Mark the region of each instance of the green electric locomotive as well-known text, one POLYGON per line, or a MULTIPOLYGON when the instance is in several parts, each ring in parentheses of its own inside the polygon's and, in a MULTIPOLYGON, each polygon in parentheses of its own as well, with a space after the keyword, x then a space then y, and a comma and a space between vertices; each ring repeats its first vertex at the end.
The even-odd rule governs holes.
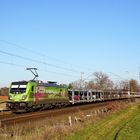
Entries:
POLYGON ((7 103, 7 108, 14 112, 25 111, 25 112, 30 111, 32 111, 38 109, 42 109, 51 108, 59 106, 65 106, 69 104, 68 91, 67 87, 56 84, 56 82, 49 82, 45 83, 33 80, 29 81, 24 81, 16 82, 12 82, 11 85, 9 89, 9 99, 7 103))

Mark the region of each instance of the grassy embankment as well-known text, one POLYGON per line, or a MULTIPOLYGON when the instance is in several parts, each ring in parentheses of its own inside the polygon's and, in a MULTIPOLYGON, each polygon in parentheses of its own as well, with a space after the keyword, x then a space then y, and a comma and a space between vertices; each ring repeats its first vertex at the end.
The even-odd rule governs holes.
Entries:
POLYGON ((91 140, 139 140, 140 138, 140 101, 138 102, 124 102, 118 103, 120 102, 114 102, 110 104, 110 105, 106 107, 108 111, 103 113, 104 112, 96 112, 95 114, 95 109, 84 112, 82 110, 75 114, 63 114, 63 116, 57 117, 53 116, 53 117, 46 118, 44 121, 41 117, 39 121, 35 122, 20 124, 10 127, 9 126, 4 128, 5 129, 0 128, 0 139, 9 140, 16 140, 14 139, 23 140, 32 140, 36 139, 41 140, 91 140), (72 125, 69 124, 68 117, 70 115, 72 115, 72 125), (74 117, 77 117, 78 121, 75 121, 74 117))
POLYGON ((67 140, 140 140, 140 103, 136 103, 138 104, 132 105, 128 108, 119 112, 115 113, 112 115, 99 120, 87 126, 83 129, 78 132, 71 134, 64 138, 67 140))

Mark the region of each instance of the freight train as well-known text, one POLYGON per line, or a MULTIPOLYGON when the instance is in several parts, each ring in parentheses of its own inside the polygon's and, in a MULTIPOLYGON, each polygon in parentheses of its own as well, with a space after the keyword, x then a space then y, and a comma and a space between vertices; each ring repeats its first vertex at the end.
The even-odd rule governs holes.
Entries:
POLYGON ((60 107, 74 104, 83 103, 88 103, 98 101, 114 100, 128 98, 140 97, 139 93, 124 91, 109 91, 89 90, 73 90, 69 89, 65 86, 61 85, 59 85, 55 82, 50 81, 46 83, 40 82, 41 81, 29 80, 31 81, 26 81, 12 82, 9 89, 9 98, 7 104, 6 103, 7 108, 13 112, 27 112, 37 110, 43 110, 49 108, 60 107))

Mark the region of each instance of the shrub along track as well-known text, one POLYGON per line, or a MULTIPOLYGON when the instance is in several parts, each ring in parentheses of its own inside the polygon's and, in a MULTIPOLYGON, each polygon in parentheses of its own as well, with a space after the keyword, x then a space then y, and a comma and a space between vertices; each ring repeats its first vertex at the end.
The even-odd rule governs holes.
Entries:
MULTIPOLYGON (((78 105, 68 107, 60 109, 52 109, 38 112, 34 112, 21 114, 17 114, 11 113, 13 114, 8 114, 0 115, 0 125, 1 127, 5 126, 9 125, 7 126, 19 123, 23 123, 31 121, 34 121, 45 118, 50 117, 65 115, 67 115, 75 113, 79 111, 89 110, 95 108, 93 109, 102 108, 109 105, 109 104, 114 101, 108 101, 104 102, 98 102, 90 104, 78 105)), ((123 100, 118 100, 120 101, 124 101, 122 102, 130 101, 127 99, 123 100)))

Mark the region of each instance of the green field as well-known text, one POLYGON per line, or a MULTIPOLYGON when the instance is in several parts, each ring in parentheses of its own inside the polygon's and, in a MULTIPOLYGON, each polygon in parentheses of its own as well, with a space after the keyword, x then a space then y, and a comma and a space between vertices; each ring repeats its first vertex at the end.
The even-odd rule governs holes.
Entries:
POLYGON ((66 137, 64 138, 67 140, 140 140, 140 103, 136 103, 138 104, 132 105, 128 108, 112 115, 99 120, 87 126, 83 129, 78 132, 70 134, 66 137))

